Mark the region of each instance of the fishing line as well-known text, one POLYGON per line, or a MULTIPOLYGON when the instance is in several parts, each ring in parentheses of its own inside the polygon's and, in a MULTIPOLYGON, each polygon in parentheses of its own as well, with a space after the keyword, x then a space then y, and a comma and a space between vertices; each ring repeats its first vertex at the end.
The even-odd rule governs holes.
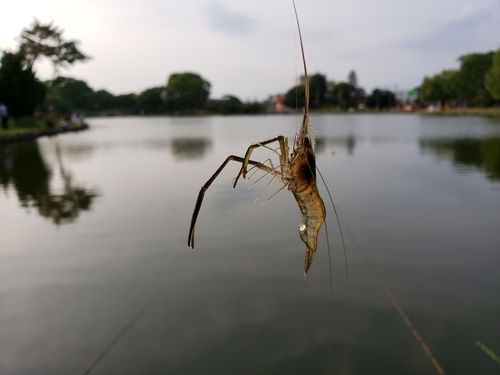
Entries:
MULTIPOLYGON (((333 275, 331 255, 329 236, 328 231, 327 222, 326 219, 324 223, 325 225, 325 230, 327 246, 328 254, 329 273, 330 281, 330 321, 331 327, 332 333, 335 330, 334 317, 333 282, 333 275)), ((327 369, 327 373, 330 373, 333 368, 333 339, 330 342, 329 354, 330 352, 327 369)))
POLYGON ((386 284, 381 275, 378 269, 371 261, 369 257, 357 240, 350 228, 345 219, 343 219, 345 229, 353 244, 355 249, 359 252, 366 264, 384 291, 386 295, 413 335, 416 340, 420 345, 422 349, 440 375, 446 375, 439 363, 430 350, 428 346, 418 332, 409 318, 404 311, 392 292, 386 284))
POLYGON ((107 347, 103 350, 92 364, 84 371, 83 375, 88 375, 105 357, 118 342, 130 329, 137 321, 153 304, 156 300, 164 291, 160 291, 148 302, 146 304, 130 321, 114 338, 107 347))
MULTIPOLYGON (((344 227, 354 246, 362 256, 364 261, 375 277, 388 298, 411 332, 416 340, 420 345, 422 349, 440 375, 446 375, 439 363, 430 350, 428 346, 418 332, 409 318, 406 314, 390 289, 388 288, 376 266, 371 262, 368 255, 357 241, 356 238, 350 229, 345 219, 343 219, 344 227)), ((329 189, 318 167, 316 168, 324 184, 332 204, 338 222, 344 248, 345 261, 346 267, 346 292, 348 279, 347 272, 347 260, 344 239, 338 213, 335 206, 329 189)), ((327 230, 325 221, 325 229, 327 230)), ((329 255, 329 263, 330 261, 330 253, 329 255)), ((327 244, 328 242, 328 236, 327 238, 327 244)))
POLYGON ((332 8, 331 1, 328 1, 328 16, 329 36, 329 67, 330 73, 333 78, 333 45, 332 18, 332 8))
MULTIPOLYGON (((294 81, 295 87, 295 133, 299 132, 298 131, 298 89, 299 83, 297 63, 297 55, 298 57, 297 48, 297 34, 294 30, 294 52, 295 76, 295 83, 294 81)), ((292 1, 294 5, 294 11, 295 9, 295 5, 293 0, 292 1)))
MULTIPOLYGON (((325 180, 322 175, 317 165, 316 168, 324 185, 326 189, 336 217, 340 232, 343 246, 345 264, 346 286, 345 292, 345 296, 346 302, 348 299, 348 271, 346 250, 344 237, 338 213, 334 203, 330 192, 325 180)), ((330 298, 331 320, 333 326, 334 321, 333 300, 333 281, 332 264, 330 251, 329 236, 328 232, 327 223, 325 219, 325 229, 328 251, 328 256, 330 275, 330 284, 331 300, 330 298)), ((330 355, 327 373, 333 372, 333 357, 334 356, 330 355)), ((333 341, 330 344, 330 353, 333 353, 333 341)), ((333 331, 334 327, 332 327, 333 331)))

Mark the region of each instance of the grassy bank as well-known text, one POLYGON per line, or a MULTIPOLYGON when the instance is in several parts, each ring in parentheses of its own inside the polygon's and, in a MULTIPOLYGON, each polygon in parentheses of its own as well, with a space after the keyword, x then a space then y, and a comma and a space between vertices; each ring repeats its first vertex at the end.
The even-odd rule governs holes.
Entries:
POLYGON ((0 127, 0 136, 8 136, 15 135, 28 132, 34 132, 46 129, 46 125, 44 119, 38 119, 31 117, 24 117, 14 120, 13 118, 9 119, 9 125, 8 129, 4 129, 0 127))
POLYGON ((9 121, 9 129, 0 129, 0 145, 35 139, 41 136, 51 136, 67 132, 79 131, 88 129, 88 125, 84 124, 79 126, 71 125, 63 127, 59 126, 57 127, 47 128, 45 120, 32 118, 23 118, 16 121, 9 121))

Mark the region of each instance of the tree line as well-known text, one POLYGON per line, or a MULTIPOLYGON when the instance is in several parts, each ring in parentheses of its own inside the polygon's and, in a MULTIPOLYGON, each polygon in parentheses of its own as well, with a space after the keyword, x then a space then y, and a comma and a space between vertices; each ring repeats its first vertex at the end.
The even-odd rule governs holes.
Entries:
POLYGON ((442 106, 459 107, 486 107, 500 104, 500 48, 496 52, 478 53, 467 54, 459 57, 460 67, 458 70, 443 70, 442 72, 431 77, 425 77, 420 87, 420 100, 427 104, 438 103, 442 106))
MULTIPOLYGON (((396 96, 394 91, 376 88, 368 96, 364 89, 358 86, 356 71, 351 71, 348 76, 348 82, 328 82, 325 75, 318 73, 313 75, 309 78, 310 98, 310 106, 312 109, 333 108, 342 110, 364 108, 376 109, 380 110, 393 108, 397 105, 396 96)), ((284 95, 283 104, 292 108, 303 107, 305 98, 304 94, 305 90, 304 82, 292 88, 284 95)))
POLYGON ((58 110, 64 113, 75 111, 81 111, 88 115, 102 114, 190 114, 203 112, 228 114, 249 113, 259 113, 264 111, 265 107, 260 103, 244 103, 234 96, 227 95, 220 100, 208 100, 211 84, 196 73, 187 72, 171 74, 166 85, 148 88, 137 94, 133 93, 120 95, 115 95, 105 90, 99 90, 95 91, 84 81, 68 77, 58 77, 52 82, 47 82, 47 86, 51 86, 55 88, 52 93, 46 96, 40 107, 47 108, 53 103, 58 110))
MULTIPOLYGON (((19 49, 14 52, 4 51, 0 61, 0 101, 7 105, 13 117, 31 116, 35 111, 61 114, 80 111, 87 115, 100 114, 187 114, 206 113, 239 114, 260 113, 271 110, 267 102, 244 102, 232 95, 227 95, 218 100, 209 99, 211 84, 197 73, 188 72, 171 74, 166 84, 149 88, 137 94, 114 95, 106 90, 94 90, 84 81, 59 75, 60 69, 78 62, 86 62, 91 58, 81 51, 76 40, 66 40, 63 36, 63 31, 52 23, 44 24, 35 19, 32 24, 21 32, 19 49), (41 57, 47 57, 52 62, 54 79, 41 82, 33 70, 34 63, 41 57)), ((442 105, 457 106, 489 106, 498 104, 500 100, 500 49, 495 52, 467 54, 459 58, 460 70, 445 70, 432 77, 425 77, 419 89, 420 101, 426 105, 438 102, 442 105)), ((312 109, 334 108, 344 110, 354 108, 389 109, 399 105, 394 92, 377 88, 368 94, 358 84, 356 73, 351 71, 346 82, 328 82, 325 75, 318 73, 310 76, 310 105, 312 109)), ((283 104, 291 108, 300 108, 304 106, 304 83, 289 90, 282 98, 283 104)))
MULTIPOLYGON (((415 88, 418 93, 417 105, 428 105, 437 103, 441 106, 458 107, 488 107, 500 104, 500 49, 495 52, 465 54, 459 58, 460 66, 459 70, 445 70, 431 77, 425 77, 419 88, 415 88)), ((314 75, 310 78, 310 104, 311 108, 335 107, 340 109, 357 108, 361 105, 366 108, 377 109, 388 109, 402 104, 396 98, 395 93, 389 90, 374 89, 370 95, 366 95, 365 90, 357 86, 357 80, 355 72, 351 71, 348 77, 348 82, 340 82, 333 84, 328 84, 325 76, 319 73, 314 75)), ((291 88, 284 96, 284 104, 290 107, 302 107, 304 103, 304 84, 291 88)))

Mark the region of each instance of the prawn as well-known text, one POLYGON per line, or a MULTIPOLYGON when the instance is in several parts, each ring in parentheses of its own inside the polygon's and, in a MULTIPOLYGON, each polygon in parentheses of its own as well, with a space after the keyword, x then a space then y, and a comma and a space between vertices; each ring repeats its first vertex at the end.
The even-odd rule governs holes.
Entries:
POLYGON ((299 236, 306 246, 304 276, 307 275, 317 249, 318 235, 326 216, 326 211, 324 203, 319 193, 316 182, 316 167, 315 154, 316 144, 313 130, 309 115, 309 83, 301 32, 296 7, 293 3, 298 30, 301 49, 305 80, 304 86, 305 90, 305 102, 303 119, 299 133, 295 135, 292 154, 289 154, 288 138, 281 135, 261 142, 250 144, 243 158, 235 155, 230 155, 222 164, 212 176, 201 188, 197 199, 192 217, 188 238, 188 245, 194 249, 195 226, 201 207, 205 193, 210 186, 228 163, 233 160, 239 162, 243 165, 233 182, 233 189, 242 176, 244 180, 248 172, 248 166, 259 169, 272 175, 274 179, 278 180, 282 187, 278 192, 286 188, 292 193, 298 205, 302 215, 302 221, 298 228, 299 236), (278 141, 280 165, 276 168, 254 160, 250 159, 252 152, 255 148, 264 147, 278 141))

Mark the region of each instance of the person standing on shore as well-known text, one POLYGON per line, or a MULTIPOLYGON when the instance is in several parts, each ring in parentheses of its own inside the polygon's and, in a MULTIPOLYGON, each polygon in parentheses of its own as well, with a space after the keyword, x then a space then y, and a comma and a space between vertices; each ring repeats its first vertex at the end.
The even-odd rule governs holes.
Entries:
POLYGON ((1 102, 0 103, 0 113, 1 121, 3 129, 7 129, 8 127, 8 119, 9 115, 8 114, 8 110, 6 106, 1 102))

